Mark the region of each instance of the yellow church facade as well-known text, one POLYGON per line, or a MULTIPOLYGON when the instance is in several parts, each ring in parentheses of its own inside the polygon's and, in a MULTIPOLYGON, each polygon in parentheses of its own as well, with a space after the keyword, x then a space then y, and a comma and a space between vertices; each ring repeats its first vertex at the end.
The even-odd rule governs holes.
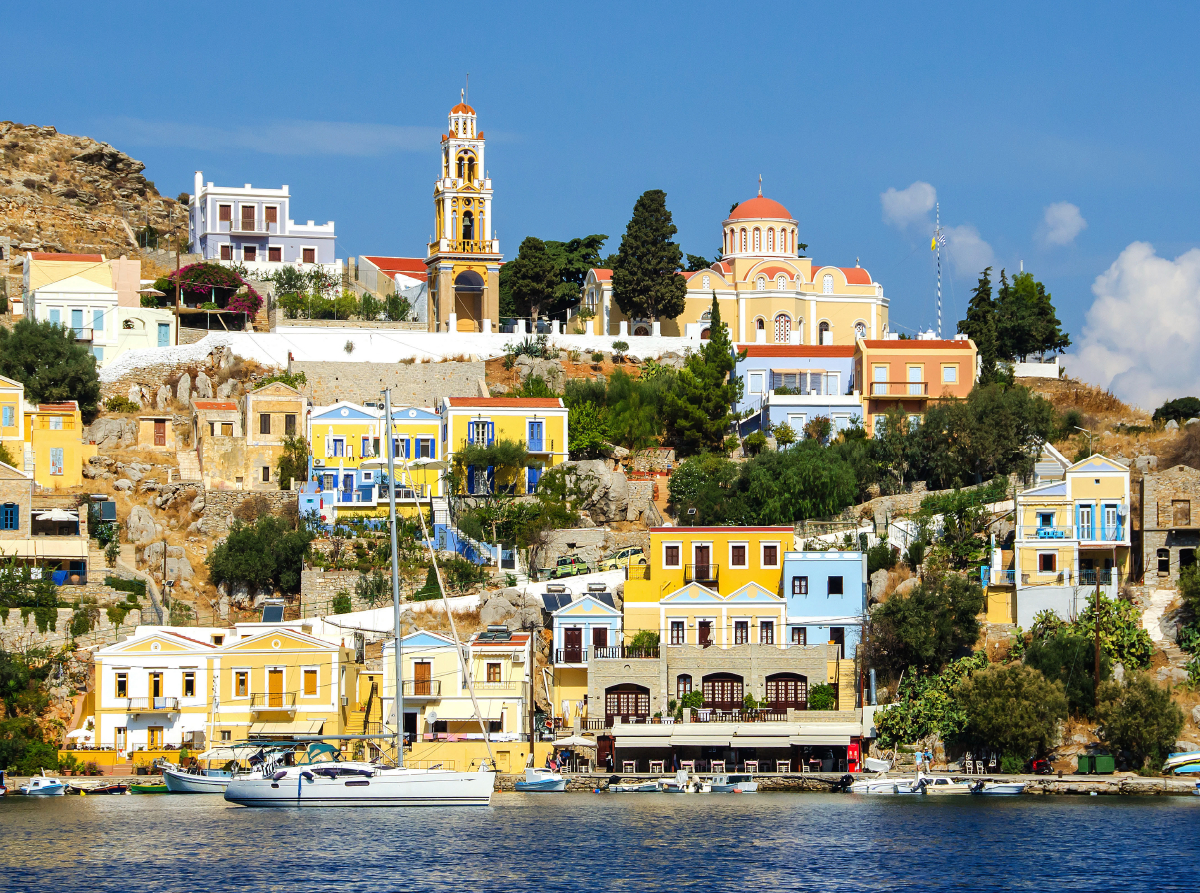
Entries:
POLYGON ((888 302, 881 287, 865 268, 819 265, 810 257, 800 256, 799 226, 785 206, 760 195, 736 205, 722 225, 722 257, 707 269, 678 273, 688 281, 685 310, 676 318, 656 321, 632 318, 622 312, 612 292, 611 270, 592 269, 585 279, 581 307, 593 312, 593 332, 611 336, 642 335, 682 336, 707 339, 714 292, 723 320, 735 342, 802 345, 853 345, 858 338, 884 339, 888 331, 888 302))

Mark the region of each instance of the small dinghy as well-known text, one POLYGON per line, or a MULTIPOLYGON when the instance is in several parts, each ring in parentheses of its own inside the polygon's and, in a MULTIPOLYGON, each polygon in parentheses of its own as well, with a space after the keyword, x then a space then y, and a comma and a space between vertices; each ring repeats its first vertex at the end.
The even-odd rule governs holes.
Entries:
POLYGON ((517 792, 561 792, 565 790, 567 782, 561 774, 548 768, 526 767, 524 780, 515 782, 514 787, 517 792))
POLYGON ((1181 752, 1169 754, 1162 768, 1163 773, 1182 774, 1189 774, 1200 773, 1200 750, 1191 752, 1181 752))
POLYGON ((59 779, 46 776, 43 769, 41 775, 31 777, 27 783, 19 788, 20 793, 27 796, 60 796, 65 794, 67 786, 59 779))
POLYGON ((1025 789, 1025 782, 998 782, 985 779, 975 783, 970 789, 973 794, 989 796, 1011 796, 1023 794, 1025 789))

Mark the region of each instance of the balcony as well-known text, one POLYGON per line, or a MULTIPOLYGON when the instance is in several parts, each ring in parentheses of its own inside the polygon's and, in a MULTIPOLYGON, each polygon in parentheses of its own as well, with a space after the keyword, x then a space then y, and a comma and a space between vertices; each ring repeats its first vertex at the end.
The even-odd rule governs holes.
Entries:
POLYGON ((684 584, 695 582, 706 586, 714 586, 718 584, 719 576, 719 565, 711 563, 703 564, 688 564, 684 566, 684 584))
MULTIPOLYGON (((520 691, 523 687, 523 683, 515 681, 474 681, 473 688, 477 691, 508 691, 506 692, 520 691)), ((468 686, 464 683, 463 690, 468 690, 468 686)))
POLYGON ((403 685, 403 695, 406 700, 438 699, 441 695, 441 680, 404 680, 403 685))
POLYGON ((615 659, 619 660, 640 659, 656 659, 660 656, 658 647, 650 648, 636 648, 622 644, 605 647, 597 647, 592 649, 592 655, 594 659, 615 659))
MULTIPOLYGON (((556 649, 554 663, 558 665, 567 664, 586 664, 588 660, 588 649, 584 648, 568 648, 566 649, 556 649)), ((597 652, 609 649, 596 649, 597 652)))
POLYGON ((126 711, 130 713, 174 713, 179 711, 179 702, 178 698, 160 697, 150 697, 146 698, 127 698, 126 711))
POLYGON ((270 223, 263 221, 242 220, 238 221, 218 221, 218 232, 244 236, 262 236, 279 233, 278 223, 270 223))
POLYGON ((985 565, 981 567, 981 585, 1006 586, 1015 586, 1016 580, 1016 573, 1015 569, 1007 569, 993 568, 985 565))
POLYGON ((93 342, 93 329, 89 327, 72 327, 72 330, 74 338, 77 342, 93 342))
POLYGON ((536 440, 530 439, 527 444, 527 451, 531 453, 555 453, 555 443, 554 439, 538 439, 536 440))
POLYGON ((444 240, 427 243, 430 255, 437 253, 482 254, 494 253, 492 240, 485 240, 472 239, 468 240, 444 240))
POLYGON ((915 399, 928 397, 928 382, 870 382, 870 397, 879 397, 911 398, 915 399))
POLYGON ((628 565, 624 568, 626 580, 651 580, 649 563, 644 565, 628 565))
POLYGON ((1089 585, 1094 586, 1098 583, 1102 586, 1109 586, 1113 583, 1114 577, 1114 572, 1112 568, 1101 568, 1097 569, 1081 569, 1078 574, 1078 580, 1081 585, 1089 585))
POLYGON ((1073 527, 1069 525, 1062 526, 1052 525, 1040 525, 1036 526, 1023 526, 1018 529, 1018 539, 1025 540, 1040 540, 1073 539, 1075 531, 1073 527))
POLYGON ((297 694, 293 693, 257 693, 252 695, 250 706, 251 713, 270 712, 286 712, 294 714, 297 709, 297 694))
POLYGON ((1098 524, 1094 525, 1049 525, 1023 526, 1018 529, 1018 539, 1025 541, 1075 540, 1085 543, 1109 543, 1122 544, 1128 542, 1128 529, 1122 524, 1107 526, 1098 524))

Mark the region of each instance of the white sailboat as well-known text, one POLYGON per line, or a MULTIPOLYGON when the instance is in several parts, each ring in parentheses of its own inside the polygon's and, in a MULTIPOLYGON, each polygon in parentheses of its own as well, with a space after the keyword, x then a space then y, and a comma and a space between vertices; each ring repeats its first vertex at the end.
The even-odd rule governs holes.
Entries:
MULTIPOLYGON (((495 783, 494 768, 481 765, 478 771, 466 772, 442 769, 411 769, 404 766, 402 646, 395 497, 396 482, 390 390, 384 390, 385 407, 390 530, 395 643, 395 711, 396 767, 388 768, 371 763, 342 760, 333 748, 309 749, 310 760, 274 769, 266 764, 258 773, 232 778, 225 791, 225 800, 245 806, 276 807, 318 806, 323 807, 384 806, 489 806, 495 783)), ((417 512, 443 599, 445 591, 422 511, 417 512)), ((469 671, 464 664, 464 672, 477 717, 480 713, 469 671)), ((455 644, 459 644, 453 612, 446 607, 455 644)))

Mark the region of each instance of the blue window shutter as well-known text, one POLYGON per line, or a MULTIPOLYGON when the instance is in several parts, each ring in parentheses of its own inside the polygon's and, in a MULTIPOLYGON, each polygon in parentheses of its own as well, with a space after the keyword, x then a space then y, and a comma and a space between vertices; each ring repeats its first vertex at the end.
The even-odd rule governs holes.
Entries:
POLYGON ((2 424, 6 427, 14 426, 14 410, 12 406, 3 406, 3 415, 2 424))
POLYGON ((467 467, 467 490, 468 494, 473 494, 475 491, 475 468, 473 465, 467 467))
POLYGON ((487 466, 487 484, 489 493, 495 493, 494 474, 494 466, 487 466))
POLYGON ((494 443, 494 422, 487 422, 487 441, 488 447, 494 443))

